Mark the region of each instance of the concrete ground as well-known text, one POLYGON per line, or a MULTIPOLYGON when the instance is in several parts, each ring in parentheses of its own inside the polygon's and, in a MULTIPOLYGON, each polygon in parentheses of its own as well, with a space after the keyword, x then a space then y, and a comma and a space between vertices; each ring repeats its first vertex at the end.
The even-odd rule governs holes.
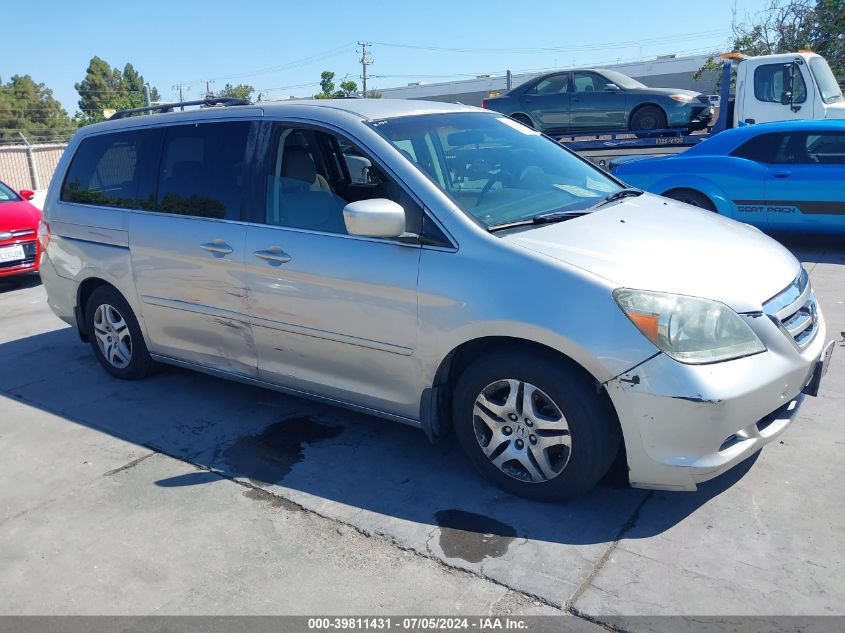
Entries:
MULTIPOLYGON (((845 459, 845 348, 835 354, 819 398, 808 399, 791 431, 756 457, 693 493, 647 492, 608 482, 574 503, 544 504, 511 497, 485 483, 468 467, 453 440, 430 445, 419 430, 170 367, 145 381, 127 384, 102 372, 88 347, 50 313, 37 278, 21 283, 0 283, 0 614, 569 614, 588 630, 612 615, 710 614, 845 615, 845 459)), ((787 242, 810 272, 837 348, 845 345, 845 247, 807 240, 787 242)))

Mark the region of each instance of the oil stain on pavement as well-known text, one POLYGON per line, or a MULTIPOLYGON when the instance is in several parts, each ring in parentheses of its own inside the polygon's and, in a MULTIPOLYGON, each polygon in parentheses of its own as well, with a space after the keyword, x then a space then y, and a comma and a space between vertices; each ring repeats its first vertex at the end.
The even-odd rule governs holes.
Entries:
POLYGON ((495 519, 480 514, 454 509, 448 509, 435 512, 435 521, 440 528, 439 544, 445 556, 451 558, 458 558, 473 563, 481 562, 486 558, 497 558, 503 556, 517 535, 514 528, 495 519))
POLYGON ((304 444, 312 445, 320 441, 336 437, 343 432, 343 427, 321 424, 309 416, 299 416, 286 419, 265 428, 260 434, 241 437, 233 444, 222 450, 220 456, 235 476, 243 476, 256 484, 274 484, 280 482, 303 457, 304 444))

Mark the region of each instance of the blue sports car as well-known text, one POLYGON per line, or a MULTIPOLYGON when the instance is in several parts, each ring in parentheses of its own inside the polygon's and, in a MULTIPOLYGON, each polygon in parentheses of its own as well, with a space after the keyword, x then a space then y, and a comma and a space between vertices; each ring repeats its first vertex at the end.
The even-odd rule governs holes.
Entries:
POLYGON ((823 121, 803 120, 749 125, 721 132, 680 154, 625 162, 614 168, 614 174, 630 185, 694 205, 769 231, 823 232, 845 234, 845 121, 823 121))

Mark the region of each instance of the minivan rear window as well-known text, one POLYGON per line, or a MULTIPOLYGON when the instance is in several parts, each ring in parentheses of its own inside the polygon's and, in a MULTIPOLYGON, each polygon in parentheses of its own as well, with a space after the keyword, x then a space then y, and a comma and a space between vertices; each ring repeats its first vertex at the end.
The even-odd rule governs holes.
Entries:
POLYGON ((145 129, 93 136, 82 140, 72 160, 61 191, 61 200, 70 202, 122 208, 151 209, 155 208, 155 180, 162 135, 161 129, 145 129))

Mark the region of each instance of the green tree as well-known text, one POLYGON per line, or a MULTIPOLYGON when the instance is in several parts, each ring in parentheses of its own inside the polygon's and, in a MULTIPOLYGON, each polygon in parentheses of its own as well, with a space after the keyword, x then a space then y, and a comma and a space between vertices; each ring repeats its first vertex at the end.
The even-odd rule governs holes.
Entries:
POLYGON ((815 22, 812 34, 813 50, 826 58, 833 72, 841 84, 845 81, 845 0, 818 0, 815 9, 815 22))
MULTIPOLYGON (((112 68, 108 62, 96 56, 91 59, 84 79, 74 85, 81 98, 78 103, 80 111, 77 115, 78 123, 84 125, 104 120, 104 110, 116 110, 144 106, 143 87, 145 82, 142 75, 128 62, 122 71, 117 68, 112 68)), ((153 86, 150 91, 151 101, 160 101, 160 95, 153 86)))
POLYGON ((320 82, 321 92, 314 95, 314 99, 326 99, 335 97, 335 85, 334 81, 335 73, 331 71, 326 70, 321 73, 321 78, 320 82))
POLYGON ((334 81, 335 73, 327 70, 321 73, 321 81, 320 79, 321 92, 314 95, 314 99, 323 99, 348 97, 356 94, 358 88, 356 82, 345 79, 340 84, 337 90, 334 81))
POLYGON ((20 132, 24 135, 30 143, 67 140, 76 129, 76 125, 58 101, 54 98, 51 90, 42 83, 37 83, 28 75, 13 75, 9 81, 4 84, 0 79, 0 141, 21 141, 20 132))
MULTIPOLYGON (((729 44, 731 50, 751 56, 794 52, 804 49, 813 50, 827 59, 834 73, 842 84, 845 79, 845 0, 772 0, 764 10, 752 15, 746 14, 741 18, 734 12, 732 23, 733 35, 729 44)), ((698 79, 708 71, 718 71, 722 66, 715 54, 695 73, 694 78, 698 79)))
POLYGON ((252 95, 255 91, 252 85, 240 84, 234 86, 231 84, 227 83, 221 91, 215 95, 219 97, 227 97, 252 101, 252 95))
POLYGON ((340 88, 342 92, 343 96, 351 96, 357 92, 357 83, 351 80, 346 80, 340 83, 340 88))

